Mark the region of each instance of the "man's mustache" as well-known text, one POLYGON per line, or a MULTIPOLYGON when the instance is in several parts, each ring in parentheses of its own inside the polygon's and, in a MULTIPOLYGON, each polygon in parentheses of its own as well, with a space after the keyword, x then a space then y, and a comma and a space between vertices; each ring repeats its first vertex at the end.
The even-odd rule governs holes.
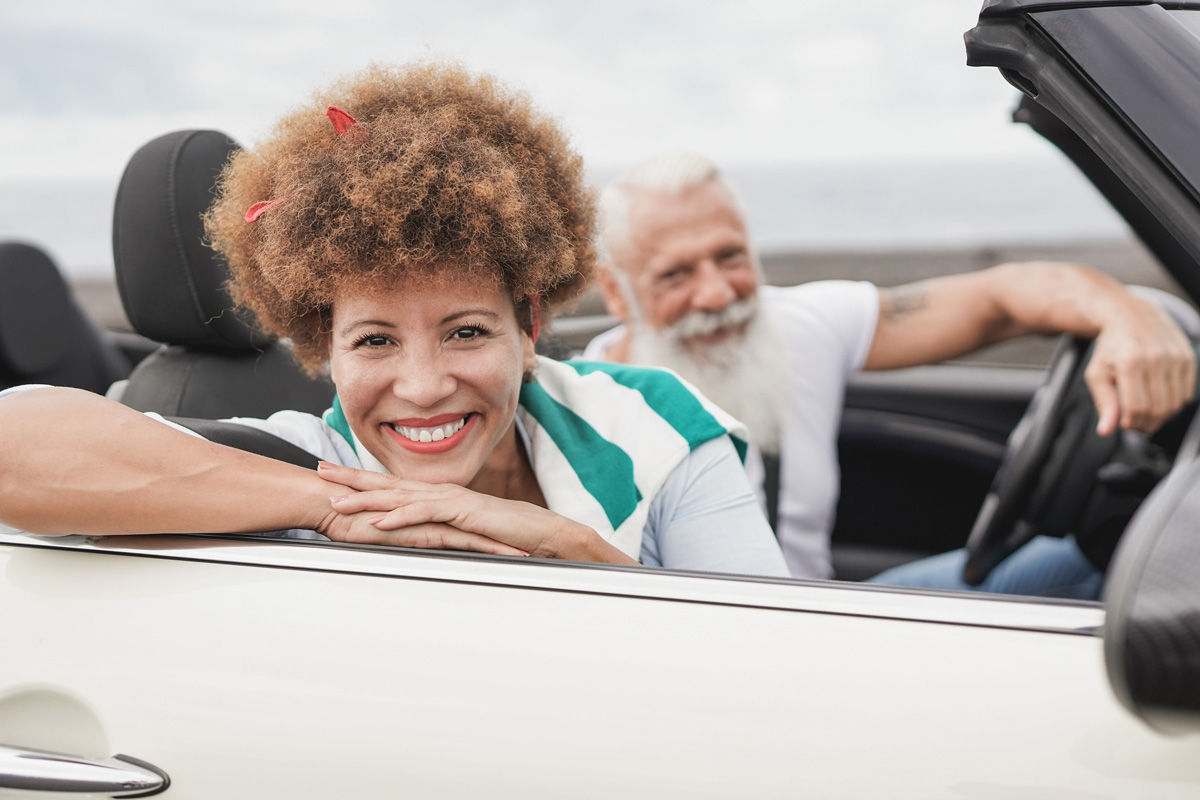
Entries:
POLYGON ((678 341, 690 339, 694 337, 711 335, 728 328, 744 325, 753 318, 757 310, 757 301, 754 297, 733 302, 720 312, 700 311, 689 312, 670 325, 668 329, 669 335, 678 341))

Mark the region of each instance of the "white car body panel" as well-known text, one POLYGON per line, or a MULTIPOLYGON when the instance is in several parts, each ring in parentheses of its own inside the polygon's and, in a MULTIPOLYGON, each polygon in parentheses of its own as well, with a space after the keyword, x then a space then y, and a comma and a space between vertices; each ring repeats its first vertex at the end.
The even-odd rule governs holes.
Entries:
POLYGON ((1107 685, 1099 638, 1089 632, 1103 620, 1100 606, 967 597, 831 583, 767 582, 702 576, 268 543, 164 537, 59 541, 0 535, 1 606, 0 638, 37 645, 0 661, 0 742, 99 757, 121 752, 154 764, 172 777, 165 797, 732 797, 1195 797, 1200 795, 1200 737, 1173 739, 1155 734, 1118 705, 1107 685))

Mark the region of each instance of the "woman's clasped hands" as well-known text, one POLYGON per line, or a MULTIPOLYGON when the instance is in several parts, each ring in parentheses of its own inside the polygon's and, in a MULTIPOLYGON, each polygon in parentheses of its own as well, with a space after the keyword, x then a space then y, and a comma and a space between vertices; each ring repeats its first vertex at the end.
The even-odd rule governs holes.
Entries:
POLYGON ((535 504, 483 494, 453 483, 434 484, 323 462, 317 471, 322 479, 353 490, 330 498, 333 515, 328 516, 320 532, 337 541, 379 544, 416 548, 465 550, 502 555, 637 563, 606 543, 592 529, 535 504))

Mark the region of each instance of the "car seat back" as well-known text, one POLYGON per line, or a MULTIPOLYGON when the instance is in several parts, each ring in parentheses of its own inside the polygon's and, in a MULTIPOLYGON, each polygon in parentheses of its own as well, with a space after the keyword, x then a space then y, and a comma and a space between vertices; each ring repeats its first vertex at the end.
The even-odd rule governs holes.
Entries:
POLYGON ((137 365, 118 398, 132 408, 169 415, 213 419, 235 416, 264 417, 277 410, 294 409, 319 413, 329 406, 334 392, 330 381, 309 378, 294 361, 287 345, 258 330, 251 316, 236 309, 225 286, 229 271, 222 257, 205 244, 202 215, 214 198, 214 188, 221 169, 238 146, 228 136, 212 130, 186 130, 160 136, 140 148, 130 160, 120 183, 114 209, 113 246, 119 293, 131 325, 141 334, 164 345, 137 365))
MULTIPOLYGON (((1122 704, 1157 730, 1170 734, 1194 734, 1200 731, 1200 597, 1200 583, 1195 578, 1196 565, 1200 562, 1200 538, 1195 534, 1200 526, 1200 459, 1181 462, 1151 493, 1132 519, 1115 554, 1106 586, 1104 636, 1105 659, 1111 686, 1122 704)), ((1192 423, 1191 437, 1200 425, 1200 416, 1192 423)))
POLYGON ((36 246, 18 242, 0 243, 0 389, 27 383, 43 383, 76 387, 103 394, 113 382, 128 375, 132 365, 117 346, 105 338, 102 331, 86 317, 73 298, 60 272, 48 254, 36 246))

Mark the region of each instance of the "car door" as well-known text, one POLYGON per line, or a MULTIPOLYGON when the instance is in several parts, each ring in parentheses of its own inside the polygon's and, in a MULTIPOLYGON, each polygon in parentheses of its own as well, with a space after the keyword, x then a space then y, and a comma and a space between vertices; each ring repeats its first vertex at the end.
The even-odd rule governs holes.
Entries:
POLYGON ((1064 795, 1183 797, 1200 790, 1200 740, 1164 740, 1137 723, 1111 696, 1103 676, 1098 605, 952 595, 845 584, 772 580, 241 538, 155 537, 48 540, 13 534, 0 536, 0 634, 7 653, 0 663, 0 781, 15 748, 97 758, 123 754, 154 766, 170 778, 164 797, 682 797, 929 797, 1064 795))

